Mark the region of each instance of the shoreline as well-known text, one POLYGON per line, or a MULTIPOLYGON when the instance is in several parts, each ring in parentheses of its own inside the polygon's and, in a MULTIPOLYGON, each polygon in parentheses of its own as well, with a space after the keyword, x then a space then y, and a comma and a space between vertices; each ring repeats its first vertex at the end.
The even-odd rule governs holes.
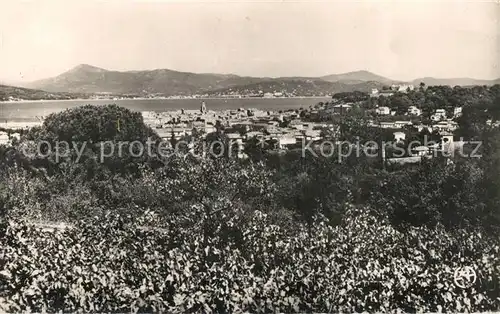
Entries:
POLYGON ((97 101, 111 101, 109 102, 118 101, 148 100, 201 100, 199 101, 206 100, 265 100, 288 99, 318 99, 322 98, 327 99, 331 99, 331 96, 297 96, 293 97, 274 97, 270 98, 258 97, 244 97, 240 98, 234 97, 214 97, 192 98, 149 98, 145 97, 137 98, 110 99, 59 99, 55 100, 51 99, 27 100, 5 101, 0 101, 0 104, 32 103, 45 102, 83 102, 88 101, 92 102, 97 101))
POLYGON ((29 100, 0 102, 0 126, 6 127, 5 122, 18 124, 23 123, 29 124, 38 122, 38 117, 45 117, 50 114, 56 112, 85 105, 94 105, 98 106, 114 104, 120 106, 139 112, 146 111, 163 112, 178 111, 183 109, 188 110, 198 110, 201 102, 205 101, 208 107, 212 111, 219 111, 234 110, 242 108, 252 108, 265 111, 276 111, 302 108, 306 108, 319 102, 326 102, 332 98, 326 97, 290 97, 260 98, 229 98, 213 97, 211 98, 145 98, 109 100, 99 99, 44 100, 29 100))

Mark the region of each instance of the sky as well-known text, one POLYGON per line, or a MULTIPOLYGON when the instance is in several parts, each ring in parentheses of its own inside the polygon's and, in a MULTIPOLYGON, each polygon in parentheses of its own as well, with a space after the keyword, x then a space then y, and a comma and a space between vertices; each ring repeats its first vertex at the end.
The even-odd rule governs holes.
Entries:
POLYGON ((229 73, 252 76, 316 76, 360 70, 367 70, 396 80, 408 80, 429 76, 441 78, 456 77, 469 77, 481 79, 500 78, 500 4, 492 1, 480 2, 448 1, 324 1, 320 2, 280 1, 138 1, 39 0, 35 1, 0 0, 0 80, 7 82, 25 82, 57 75, 83 63, 111 70, 139 70, 163 68, 200 73, 229 73))

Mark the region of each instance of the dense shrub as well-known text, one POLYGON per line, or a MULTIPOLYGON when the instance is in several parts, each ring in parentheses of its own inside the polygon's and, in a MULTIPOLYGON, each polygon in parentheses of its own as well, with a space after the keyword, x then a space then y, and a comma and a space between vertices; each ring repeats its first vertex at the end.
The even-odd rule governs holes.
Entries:
POLYGON ((299 223, 293 231, 271 224, 266 214, 255 212, 250 219, 234 223, 234 215, 212 221, 215 229, 240 231, 240 237, 227 236, 228 232, 219 232, 206 239, 198 228, 179 228, 177 222, 162 230, 139 228, 148 221, 141 220, 133 222, 109 216, 61 231, 45 232, 26 225, 11 222, 3 239, 5 245, 2 249, 1 293, 9 302, 10 311, 85 311, 100 312, 157 311, 188 312, 192 311, 215 312, 268 312, 272 311, 289 312, 309 311, 324 312, 385 311, 426 312, 448 311, 459 312, 500 310, 498 279, 500 275, 499 241, 487 239, 479 233, 446 233, 443 228, 412 228, 405 232, 399 232, 382 219, 370 216, 365 208, 361 211, 350 208, 341 225, 332 228, 318 220, 312 230, 299 223), (453 283, 453 271, 459 266, 472 266, 479 277, 472 287, 463 290, 453 283))
MULTIPOLYGON (((485 136, 485 157, 479 162, 472 160, 458 161, 455 166, 447 166, 437 163, 417 165, 414 169, 381 171, 382 162, 376 158, 370 161, 362 157, 352 156, 339 162, 335 155, 330 158, 314 157, 308 153, 304 159, 299 152, 291 151, 283 155, 272 154, 247 147, 254 162, 242 162, 229 158, 198 160, 194 158, 135 158, 129 155, 109 157, 102 164, 98 159, 99 147, 88 144, 81 159, 76 161, 74 152, 57 161, 53 152, 47 157, 21 158, 20 151, 33 149, 38 141, 56 142, 62 140, 78 143, 108 141, 116 144, 120 141, 144 141, 155 134, 143 123, 141 115, 111 104, 111 106, 85 106, 50 115, 41 128, 34 129, 26 135, 18 146, 0 150, 0 168, 6 173, 4 193, 0 197, 6 208, 23 213, 36 213, 37 219, 77 219, 106 208, 118 210, 157 208, 166 213, 182 213, 185 208, 199 203, 209 211, 218 211, 237 203, 244 203, 250 208, 271 212, 291 212, 295 218, 312 223, 315 215, 320 214, 329 218, 332 224, 341 220, 346 204, 369 204, 383 212, 388 212, 394 225, 433 225, 439 222, 450 228, 483 226, 494 231, 500 229, 498 164, 499 135, 491 130, 485 136), (10 170, 16 165, 19 169, 10 170)), ((340 122, 340 139, 353 141, 380 140, 388 135, 368 127, 366 119, 362 116, 347 117, 340 122)))
POLYGON ((28 171, 19 167, 14 167, 8 169, 2 176, 0 183, 0 205, 3 204, 5 213, 12 217, 20 218, 33 221, 72 221, 90 216, 101 211, 100 209, 101 203, 94 192, 89 188, 89 184, 71 181, 60 175, 47 177, 34 175, 28 171))
POLYGON ((23 145, 31 146, 23 151, 28 151, 34 165, 45 168, 50 174, 65 173, 86 180, 98 180, 110 173, 108 176, 116 173, 127 174, 139 174, 142 165, 156 166, 160 164, 158 150, 159 136, 149 127, 144 124, 142 116, 139 112, 133 112, 128 109, 114 105, 98 106, 87 105, 70 109, 49 115, 40 128, 34 128, 24 137, 23 145), (140 151, 139 145, 143 146, 143 153, 139 155, 140 151), (109 155, 104 158, 102 152, 109 155))
POLYGON ((114 105, 97 106, 87 105, 70 109, 57 113, 51 114, 46 118, 40 131, 40 136, 49 141, 70 141, 81 142, 88 141, 96 143, 110 140, 131 141, 135 140, 144 141, 153 134, 152 130, 145 125, 140 112, 133 112, 128 109, 114 105))
POLYGON ((377 176, 378 182, 371 187, 372 194, 369 203, 380 211, 388 214, 393 224, 402 227, 409 225, 419 226, 423 225, 434 226, 439 223, 449 229, 462 228, 480 228, 498 234, 500 227, 497 210, 489 204, 497 200, 499 195, 489 197, 487 193, 492 182, 479 161, 468 158, 462 159, 455 159, 453 163, 446 164, 446 160, 436 159, 424 162, 413 168, 404 168, 400 170, 391 172, 380 172, 377 176))
POLYGON ((102 180, 85 181, 63 173, 46 176, 36 176, 21 167, 13 167, 3 174, 3 179, 0 185, 0 201, 13 217, 39 221, 63 221, 70 222, 88 218, 100 213, 105 209, 120 213, 129 213, 136 216, 148 209, 155 209, 161 216, 182 215, 194 205, 204 207, 206 215, 215 215, 230 208, 236 204, 243 204, 250 209, 273 210, 276 186, 272 179, 274 172, 267 168, 262 164, 242 163, 232 159, 186 159, 175 155, 164 167, 155 170, 147 168, 142 168, 140 176, 112 174, 102 180))
MULTIPOLYGON (((26 158, 20 155, 20 148, 33 148, 37 141, 84 140, 100 141, 145 140, 151 135, 139 115, 115 106, 99 107, 88 106, 51 116, 41 128, 32 130, 18 145, 0 149, 0 235, 3 246, 0 253, 0 311, 149 311, 286 312, 309 311, 327 312, 378 311, 482 311, 499 309, 499 238, 483 236, 485 230, 499 232, 499 135, 493 131, 484 146, 484 157, 479 160, 455 159, 451 164, 439 159, 402 169, 382 169, 382 162, 361 158, 304 158, 296 151, 281 155, 256 150, 252 155, 253 162, 227 158, 196 158, 177 155, 162 161, 137 158, 110 159, 103 165, 96 159, 98 146, 90 146, 79 163, 73 160, 74 154, 57 162, 52 154, 43 158, 26 158), (453 284, 453 271, 459 266, 472 266, 479 274, 474 287, 462 290, 453 284), (35 221, 71 222, 75 228, 48 233, 31 225, 35 221), (118 118, 127 120, 131 125, 125 129, 115 123, 118 118)), ((372 132, 360 119, 346 119, 340 127, 342 140, 381 138, 386 135, 372 132)))

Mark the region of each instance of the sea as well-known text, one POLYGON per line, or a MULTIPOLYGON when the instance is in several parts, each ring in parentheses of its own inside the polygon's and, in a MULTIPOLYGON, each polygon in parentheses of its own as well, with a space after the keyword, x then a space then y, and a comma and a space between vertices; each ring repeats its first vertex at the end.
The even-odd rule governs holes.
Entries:
POLYGON ((328 101, 329 97, 306 97, 302 98, 252 98, 230 99, 201 98, 195 99, 132 99, 110 100, 65 100, 4 102, 0 102, 0 124, 11 122, 17 123, 34 122, 39 121, 41 117, 45 117, 49 114, 62 111, 66 109, 88 104, 97 105, 115 104, 129 109, 135 111, 153 111, 160 112, 173 111, 183 109, 188 110, 199 109, 202 101, 204 101, 208 110, 227 110, 243 108, 247 109, 254 108, 262 110, 271 111, 305 108, 318 103, 328 101))

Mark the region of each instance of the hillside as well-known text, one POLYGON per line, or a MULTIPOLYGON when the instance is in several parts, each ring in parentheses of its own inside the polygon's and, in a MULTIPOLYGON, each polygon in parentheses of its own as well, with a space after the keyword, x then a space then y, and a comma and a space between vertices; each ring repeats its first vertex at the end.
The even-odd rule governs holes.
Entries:
POLYGON ((347 84, 358 84, 362 82, 367 82, 372 81, 381 83, 389 85, 396 83, 397 81, 375 74, 371 72, 362 70, 363 71, 355 71, 346 73, 338 74, 333 74, 324 76, 320 78, 326 81, 333 82, 341 82, 347 84))
POLYGON ((89 93, 101 93, 124 94, 130 93, 139 94, 188 95, 204 92, 208 90, 224 88, 235 85, 251 84, 262 80, 262 78, 240 77, 235 75, 213 74, 201 74, 175 71, 167 69, 161 69, 141 71, 128 71, 124 72, 116 71, 111 71, 87 65, 80 65, 56 77, 37 81, 29 84, 30 87, 56 92, 89 93))
POLYGON ((0 101, 19 100, 61 100, 68 99, 87 98, 89 95, 82 94, 60 93, 53 93, 40 90, 17 87, 6 85, 0 85, 0 101))
MULTIPOLYGON (((337 74, 333 74, 321 77, 282 77, 278 78, 260 77, 247 77, 230 74, 196 73, 175 71, 168 69, 162 69, 135 71, 112 71, 85 64, 82 64, 55 77, 29 83, 25 87, 43 90, 50 92, 128 94, 139 95, 161 95, 165 96, 202 94, 217 95, 238 94, 245 95, 257 93, 260 91, 267 92, 279 91, 299 96, 318 95, 324 95, 336 92, 352 91, 356 90, 368 92, 373 88, 380 88, 385 85, 390 85, 399 82, 367 71, 359 71, 337 74)), ((493 85, 494 81, 477 80, 464 78, 448 79, 437 79, 428 77, 414 80, 412 84, 417 85, 422 81, 429 85, 493 85)))
POLYGON ((274 79, 276 80, 265 81, 257 83, 238 86, 208 92, 210 96, 230 95, 256 95, 260 93, 268 93, 281 92, 289 96, 327 96, 335 93, 357 91, 370 92, 372 88, 382 88, 384 84, 376 82, 365 82, 348 84, 339 82, 329 82, 318 79, 274 79))
POLYGON ((27 87, 44 90, 52 92, 91 93, 131 94, 147 95, 152 94, 159 94, 167 96, 173 95, 218 94, 226 91, 237 91, 246 94, 261 90, 265 91, 282 91, 302 96, 327 94, 340 91, 350 91, 358 89, 368 91, 373 87, 380 87, 385 83, 393 81, 366 71, 360 71, 329 76, 322 78, 294 77, 280 78, 258 77, 246 77, 229 74, 195 73, 175 71, 167 69, 162 69, 138 71, 112 71, 85 64, 82 64, 58 76, 29 83, 27 87))
POLYGON ((422 81, 428 86, 444 85, 455 86, 459 85, 462 86, 487 85, 487 86, 491 85, 500 84, 500 78, 495 80, 485 80, 470 78, 441 78, 425 77, 416 79, 411 82, 413 85, 418 86, 422 81))

